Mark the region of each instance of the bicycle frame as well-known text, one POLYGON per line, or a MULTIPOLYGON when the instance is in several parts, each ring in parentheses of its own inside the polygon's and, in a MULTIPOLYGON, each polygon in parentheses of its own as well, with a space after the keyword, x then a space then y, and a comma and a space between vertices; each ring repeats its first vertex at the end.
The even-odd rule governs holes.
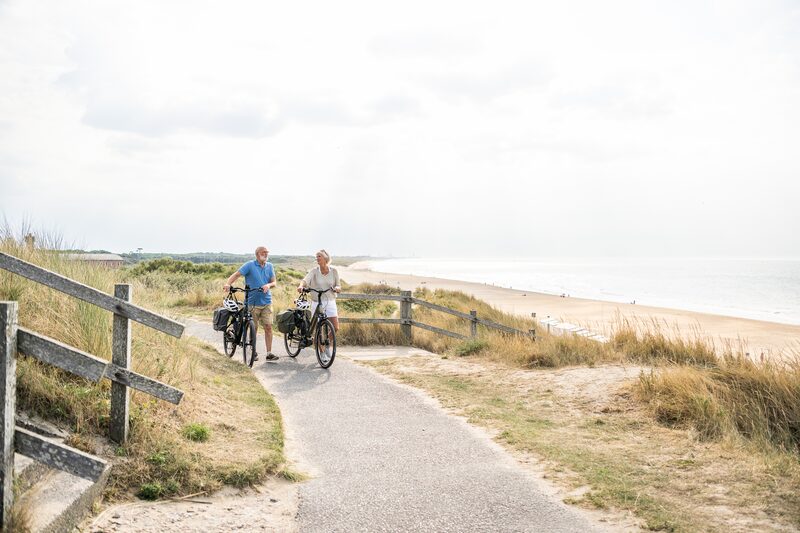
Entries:
POLYGON ((233 320, 236 324, 234 327, 235 336, 233 340, 236 345, 243 346, 242 337, 243 339, 244 324, 253 319, 247 296, 250 292, 254 292, 261 289, 251 289, 246 285, 244 289, 236 288, 232 288, 230 292, 232 299, 238 303, 241 303, 236 296, 236 292, 245 292, 244 307, 234 316, 233 320))
MULTIPOLYGON (((312 338, 318 324, 323 320, 328 318, 324 310, 322 303, 322 294, 331 290, 332 289, 327 289, 324 291, 319 291, 315 289, 306 289, 307 292, 315 291, 318 295, 317 304, 312 315, 310 320, 306 325, 308 339, 312 338)), ((301 297, 306 297, 305 292, 301 297)))

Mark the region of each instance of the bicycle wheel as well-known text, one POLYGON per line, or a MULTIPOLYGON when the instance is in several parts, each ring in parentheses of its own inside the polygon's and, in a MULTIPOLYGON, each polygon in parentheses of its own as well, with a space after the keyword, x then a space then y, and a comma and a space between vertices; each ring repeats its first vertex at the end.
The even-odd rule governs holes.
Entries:
POLYGON ((319 322, 315 335, 315 350, 318 361, 322 368, 326 368, 330 367, 334 360, 336 352, 336 339, 334 327, 330 321, 326 319, 319 322))
POLYGON ((255 360, 256 350, 256 339, 257 341, 255 323, 251 320, 244 324, 244 329, 242 339, 243 362, 250 367, 252 367, 255 360))
POLYGON ((296 357, 300 352, 302 348, 301 342, 302 338, 301 331, 296 327, 289 333, 284 334, 284 342, 287 353, 290 357, 296 357))
POLYGON ((234 327, 232 323, 223 333, 223 338, 224 352, 228 357, 232 357, 234 355, 237 346, 235 336, 234 327))

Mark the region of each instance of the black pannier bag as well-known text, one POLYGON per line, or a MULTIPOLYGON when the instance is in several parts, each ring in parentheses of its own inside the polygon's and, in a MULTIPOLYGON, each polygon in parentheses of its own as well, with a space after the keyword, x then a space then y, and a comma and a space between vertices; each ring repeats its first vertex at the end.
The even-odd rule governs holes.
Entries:
POLYGON ((308 335, 307 328, 310 323, 311 319, 311 314, 310 310, 294 310, 294 324, 300 331, 303 336, 308 335))
POLYGON ((276 315, 276 324, 279 332, 286 334, 291 332, 295 325, 294 313, 294 309, 288 309, 276 315))
POLYGON ((227 328, 231 318, 231 311, 230 311, 224 307, 220 307, 214 311, 213 318, 213 324, 214 330, 219 331, 223 331, 227 328))

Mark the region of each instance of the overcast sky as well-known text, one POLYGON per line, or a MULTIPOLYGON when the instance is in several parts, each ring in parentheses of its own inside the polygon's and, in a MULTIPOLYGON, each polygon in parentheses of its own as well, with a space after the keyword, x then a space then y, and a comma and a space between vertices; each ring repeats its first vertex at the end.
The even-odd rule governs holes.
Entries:
POLYGON ((446 256, 679 256, 800 257, 800 5, 796 1, 640 2, 412 2, 176 2, 54 2, 0 0, 0 212, 13 227, 25 220, 88 249, 247 252, 263 242, 276 254, 310 254, 322 246, 335 254, 446 256))

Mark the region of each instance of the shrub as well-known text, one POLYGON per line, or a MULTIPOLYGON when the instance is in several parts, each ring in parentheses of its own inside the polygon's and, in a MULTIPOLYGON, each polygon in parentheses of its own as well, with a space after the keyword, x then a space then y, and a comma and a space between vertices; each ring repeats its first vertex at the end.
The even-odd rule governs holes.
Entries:
POLYGON ((182 433, 184 437, 192 441, 199 442, 206 442, 210 436, 210 429, 202 423, 190 423, 183 427, 182 433))
POLYGON ((376 308, 378 302, 373 300, 342 300, 339 304, 343 310, 354 313, 366 313, 376 308))
POLYGON ((139 491, 137 495, 142 499, 149 500, 156 500, 164 494, 164 487, 158 482, 153 482, 151 483, 145 483, 141 486, 139 491))
POLYGON ((489 346, 488 340, 482 339, 469 339, 471 340, 466 340, 455 346, 454 351, 455 355, 462 356, 467 356, 477 354, 489 346))
POLYGON ((206 277, 224 277, 229 276, 237 269, 237 265, 224 264, 220 263, 202 263, 198 264, 187 261, 176 260, 168 257, 141 262, 130 269, 130 276, 137 277, 155 272, 175 274, 187 274, 198 275, 206 277))

